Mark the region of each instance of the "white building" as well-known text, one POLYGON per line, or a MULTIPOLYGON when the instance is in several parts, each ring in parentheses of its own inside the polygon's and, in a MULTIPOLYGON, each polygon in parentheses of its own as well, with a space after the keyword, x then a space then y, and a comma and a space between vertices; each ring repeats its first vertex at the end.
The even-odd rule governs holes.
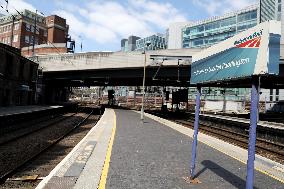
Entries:
POLYGON ((178 22, 174 23, 171 23, 167 31, 167 39, 168 49, 178 49, 182 48, 182 28, 183 28, 187 25, 192 23, 190 22, 178 22))

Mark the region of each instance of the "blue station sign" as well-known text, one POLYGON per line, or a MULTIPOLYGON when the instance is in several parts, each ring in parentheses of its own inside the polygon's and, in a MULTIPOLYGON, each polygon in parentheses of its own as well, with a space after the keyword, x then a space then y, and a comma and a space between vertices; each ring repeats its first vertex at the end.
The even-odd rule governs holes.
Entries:
POLYGON ((265 22, 238 34, 228 39, 210 47, 193 56, 193 62, 191 66, 191 77, 190 84, 199 84, 248 77, 253 76, 251 75, 279 74, 280 43, 281 31, 281 25, 279 21, 271 21, 265 22))

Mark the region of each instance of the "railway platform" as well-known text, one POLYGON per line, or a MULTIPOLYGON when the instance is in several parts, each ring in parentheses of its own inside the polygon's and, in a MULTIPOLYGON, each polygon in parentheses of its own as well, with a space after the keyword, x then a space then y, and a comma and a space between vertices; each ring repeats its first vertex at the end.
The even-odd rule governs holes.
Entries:
MULTIPOLYGON (((188 183, 186 177, 189 177, 189 172, 191 153, 191 148, 193 131, 190 129, 169 121, 149 114, 145 114, 144 122, 141 121, 139 112, 129 111, 131 110, 106 109, 100 120, 85 137, 53 170, 37 187, 37 189, 58 188, 113 188, 117 189, 122 188, 196 188, 204 189, 222 188, 245 188, 246 178, 246 167, 247 151, 243 149, 227 143, 218 139, 199 133, 199 138, 196 169, 196 176, 202 182, 198 184, 188 183)), ((284 166, 278 163, 263 157, 256 155, 255 164, 256 171, 255 176, 254 187, 258 189, 265 188, 279 189, 284 187, 284 166)))
POLYGON ((0 107, 0 117, 15 115, 24 114, 29 113, 42 111, 56 109, 64 107, 62 106, 41 106, 33 105, 35 106, 30 105, 32 106, 18 106, 4 107, 0 107))

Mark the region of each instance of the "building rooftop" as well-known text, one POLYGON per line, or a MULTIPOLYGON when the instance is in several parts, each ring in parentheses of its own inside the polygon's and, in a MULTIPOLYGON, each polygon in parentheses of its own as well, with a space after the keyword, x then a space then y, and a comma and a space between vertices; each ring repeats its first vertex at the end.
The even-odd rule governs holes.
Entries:
POLYGON ((219 16, 215 16, 202 20, 201 20, 194 22, 190 23, 184 27, 191 27, 203 24, 209 23, 214 21, 223 19, 231 17, 236 15, 239 14, 246 12, 248 12, 256 9, 259 8, 259 4, 257 3, 258 4, 254 4, 239 10, 227 13, 223 14, 225 15, 219 16))
MULTIPOLYGON (((13 20, 13 16, 12 16, 13 14, 15 18, 16 16, 16 19, 20 19, 21 17, 22 16, 29 19, 34 20, 35 18, 36 13, 28 10, 26 9, 25 9, 21 11, 20 12, 21 15, 17 14, 18 13, 13 13, 8 15, 4 15, 0 16, 0 24, 2 24, 10 22, 13 20)), ((40 15, 41 14, 37 14, 37 21, 40 23, 45 24, 45 17, 40 15)))

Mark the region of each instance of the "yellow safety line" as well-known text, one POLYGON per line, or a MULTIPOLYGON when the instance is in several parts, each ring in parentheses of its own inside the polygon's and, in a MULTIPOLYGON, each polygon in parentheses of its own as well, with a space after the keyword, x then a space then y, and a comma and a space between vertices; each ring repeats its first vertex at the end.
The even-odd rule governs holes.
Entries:
POLYGON ((112 148, 114 141, 115 134, 116 130, 116 115, 114 111, 114 125, 112 131, 111 139, 110 139, 107 151, 105 160, 100 181, 98 189, 105 189, 106 183, 109 167, 110 160, 111 156, 112 148))

